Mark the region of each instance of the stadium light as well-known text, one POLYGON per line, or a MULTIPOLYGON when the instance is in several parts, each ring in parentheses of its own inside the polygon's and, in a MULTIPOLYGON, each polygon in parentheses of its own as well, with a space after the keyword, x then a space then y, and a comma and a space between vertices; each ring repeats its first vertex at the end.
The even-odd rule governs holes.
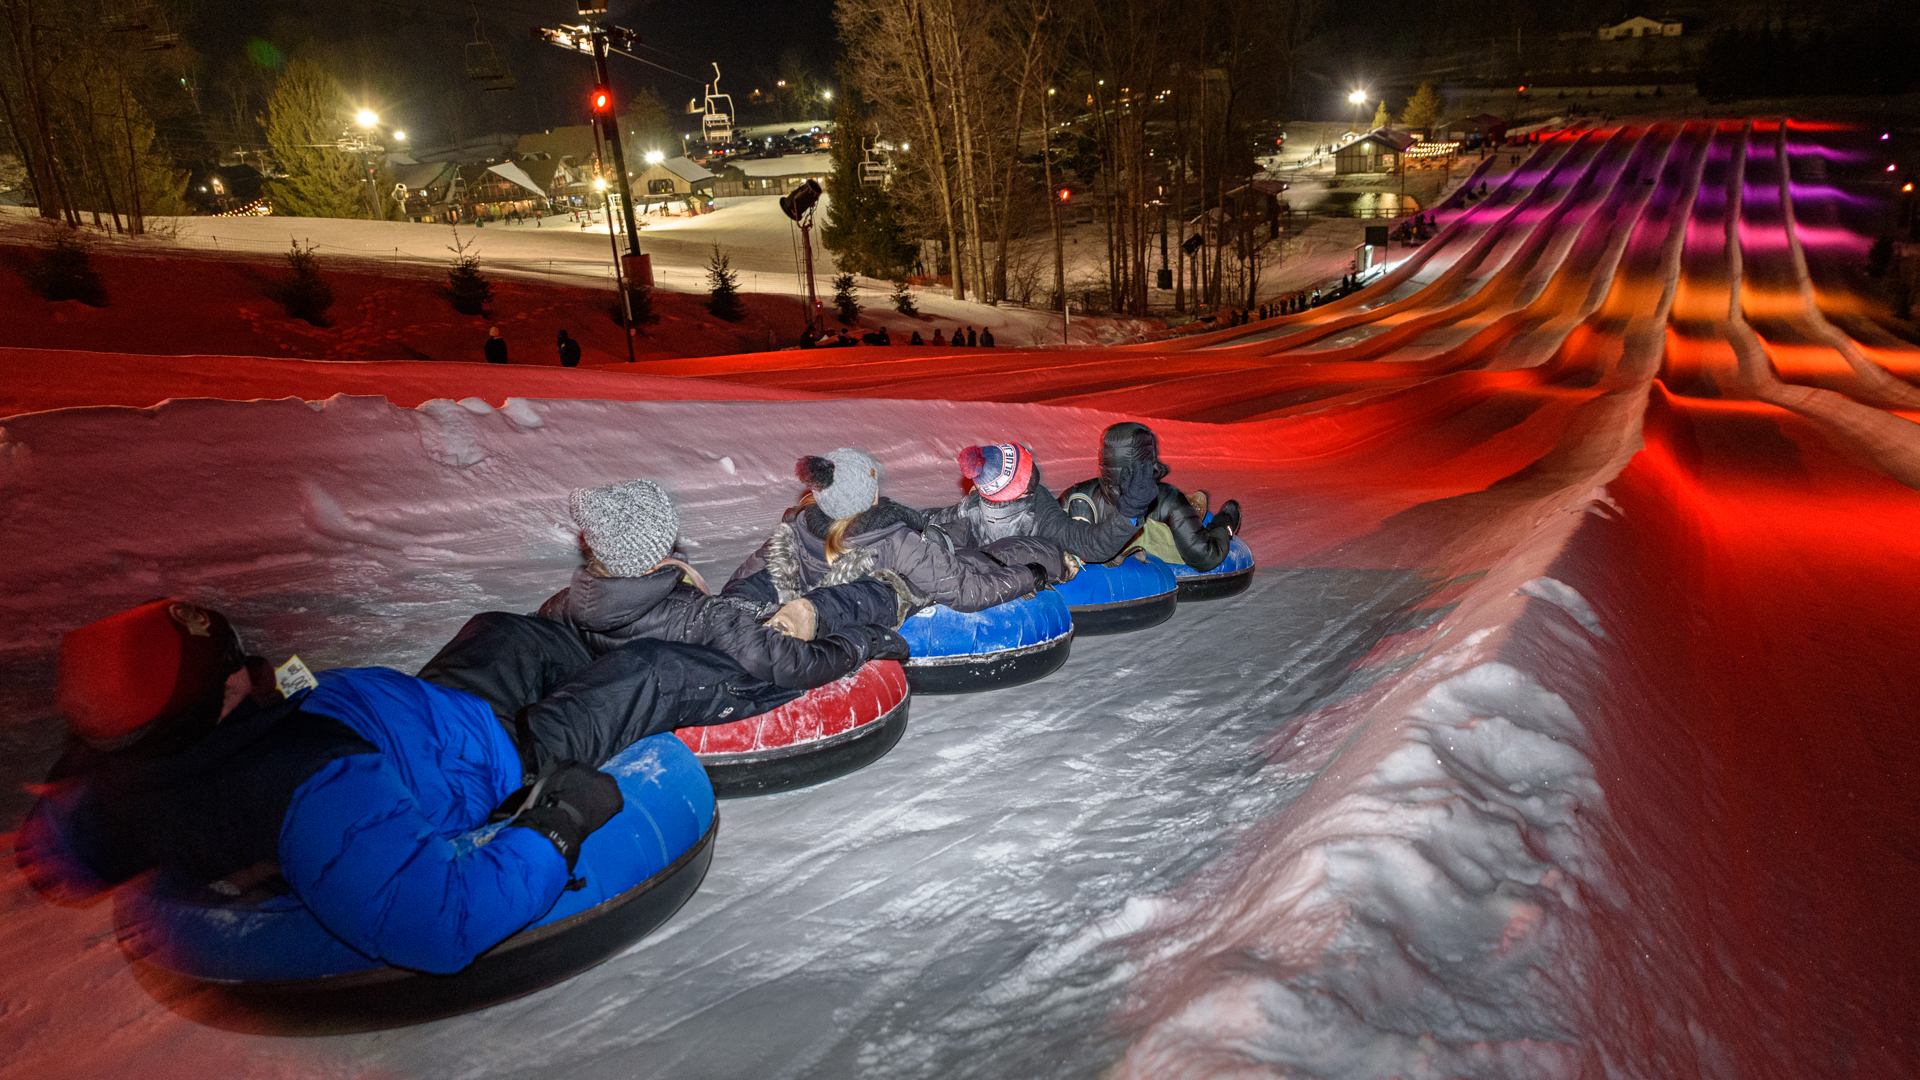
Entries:
POLYGON ((378 125, 378 115, 372 111, 367 109, 360 109, 355 117, 359 127, 371 129, 378 125))
POLYGON ((647 151, 644 157, 645 162, 650 165, 656 165, 664 161, 664 155, 660 150, 647 151))
POLYGON ((393 132, 391 137, 396 141, 405 142, 407 137, 404 131, 399 131, 397 130, 393 132))
POLYGON ((1357 106, 1362 105, 1369 99, 1366 90, 1356 89, 1348 95, 1349 102, 1357 106))

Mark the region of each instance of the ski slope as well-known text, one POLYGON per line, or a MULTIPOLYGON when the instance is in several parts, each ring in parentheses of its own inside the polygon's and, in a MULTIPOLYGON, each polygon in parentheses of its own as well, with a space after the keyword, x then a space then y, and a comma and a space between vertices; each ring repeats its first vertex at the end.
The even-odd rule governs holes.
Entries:
POLYGON ((1262 567, 1250 591, 1133 635, 1078 641, 1062 671, 1026 688, 915 702, 905 739, 873 767, 814 789, 723 804, 717 857, 701 892, 660 932, 579 979, 488 1011, 391 1033, 293 1041, 245 1032, 127 971, 106 906, 56 908, 0 877, 0 1076, 313 1077, 1883 1077, 1920 1075, 1920 925, 1910 914, 1920 882, 1920 666, 1919 349, 1880 328, 1852 278, 1876 220, 1877 131, 1759 121, 1631 124, 1558 133, 1480 201, 1441 208, 1442 232, 1362 293, 1306 313, 1192 337, 1096 351, 840 349, 661 362, 642 376, 507 371, 460 364, 390 366, 0 352, 8 378, 64 362, 101 396, 88 406, 57 380, 22 381, 0 422, 0 659, 10 779, 33 781, 58 746, 50 673, 60 631, 156 594, 186 593, 231 611, 256 650, 313 664, 420 663, 476 609, 531 610, 579 558, 564 510, 567 489, 647 474, 674 491, 689 556, 712 579, 753 549, 794 494, 793 458, 841 444, 873 451, 894 497, 927 505, 956 498, 954 452, 989 437, 1030 441, 1054 488, 1092 474, 1099 430, 1122 416, 1153 422, 1177 483, 1240 498, 1262 567))

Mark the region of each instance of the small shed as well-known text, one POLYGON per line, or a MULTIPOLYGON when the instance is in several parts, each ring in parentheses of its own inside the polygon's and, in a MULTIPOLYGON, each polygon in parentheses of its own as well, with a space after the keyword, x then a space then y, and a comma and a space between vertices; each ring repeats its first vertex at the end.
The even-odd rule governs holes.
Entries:
POLYGON ((1379 127, 1335 149, 1335 175, 1378 174, 1392 174, 1399 170, 1403 153, 1414 141, 1410 135, 1379 127))
POLYGON ((631 183, 634 199, 643 213, 651 205, 685 201, 691 210, 695 201, 710 197, 715 179, 714 174, 684 155, 650 165, 631 183))

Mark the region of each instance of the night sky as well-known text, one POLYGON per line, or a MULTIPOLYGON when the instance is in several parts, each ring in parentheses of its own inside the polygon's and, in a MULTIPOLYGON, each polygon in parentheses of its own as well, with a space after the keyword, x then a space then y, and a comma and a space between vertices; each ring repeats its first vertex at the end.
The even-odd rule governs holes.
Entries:
MULTIPOLYGON (((572 0, 484 0, 472 5, 454 0, 275 0, 257 4, 202 0, 184 22, 186 34, 203 59, 199 79, 210 109, 232 99, 225 86, 245 82, 256 88, 252 111, 261 109, 274 62, 306 54, 326 64, 356 99, 410 132, 416 146, 499 131, 521 133, 584 121, 592 68, 590 58, 531 40, 531 27, 579 22, 572 0), (474 12, 483 19, 484 31, 519 83, 513 91, 485 93, 465 75, 465 44, 474 39, 474 12)), ((616 92, 624 95, 649 86, 667 103, 677 124, 687 100, 699 96, 716 60, 722 65, 723 89, 741 98, 761 84, 769 86, 783 51, 797 49, 816 78, 831 86, 838 53, 832 19, 833 0, 754 0, 680 5, 659 0, 611 0, 609 18, 640 33, 646 45, 637 52, 659 68, 616 56, 611 61, 616 92)))

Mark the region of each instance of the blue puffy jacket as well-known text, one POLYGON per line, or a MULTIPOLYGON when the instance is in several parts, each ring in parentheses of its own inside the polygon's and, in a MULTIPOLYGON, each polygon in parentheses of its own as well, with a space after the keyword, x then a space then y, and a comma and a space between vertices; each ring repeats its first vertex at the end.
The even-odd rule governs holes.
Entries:
POLYGON ((433 972, 457 972, 482 952, 546 912, 558 898, 568 879, 565 861, 550 841, 529 829, 503 828, 482 846, 456 845, 454 839, 486 823, 490 811, 520 786, 521 766, 517 751, 484 701, 383 667, 324 671, 299 709, 340 720, 381 751, 332 760, 296 789, 280 831, 281 874, 322 925, 358 950, 392 964, 433 972))
POLYGON ((482 952, 548 911, 566 886, 567 865, 551 842, 529 829, 501 828, 479 844, 469 835, 521 783, 519 754, 486 702, 383 667, 322 671, 318 688, 263 709, 245 705, 197 744, 169 757, 130 757, 80 750, 68 775, 37 806, 18 837, 24 867, 36 884, 78 894, 99 890, 158 864, 204 881, 274 855, 293 892, 326 929, 360 952, 390 964, 437 973, 457 972, 482 952), (280 813, 277 845, 258 831, 280 813))

